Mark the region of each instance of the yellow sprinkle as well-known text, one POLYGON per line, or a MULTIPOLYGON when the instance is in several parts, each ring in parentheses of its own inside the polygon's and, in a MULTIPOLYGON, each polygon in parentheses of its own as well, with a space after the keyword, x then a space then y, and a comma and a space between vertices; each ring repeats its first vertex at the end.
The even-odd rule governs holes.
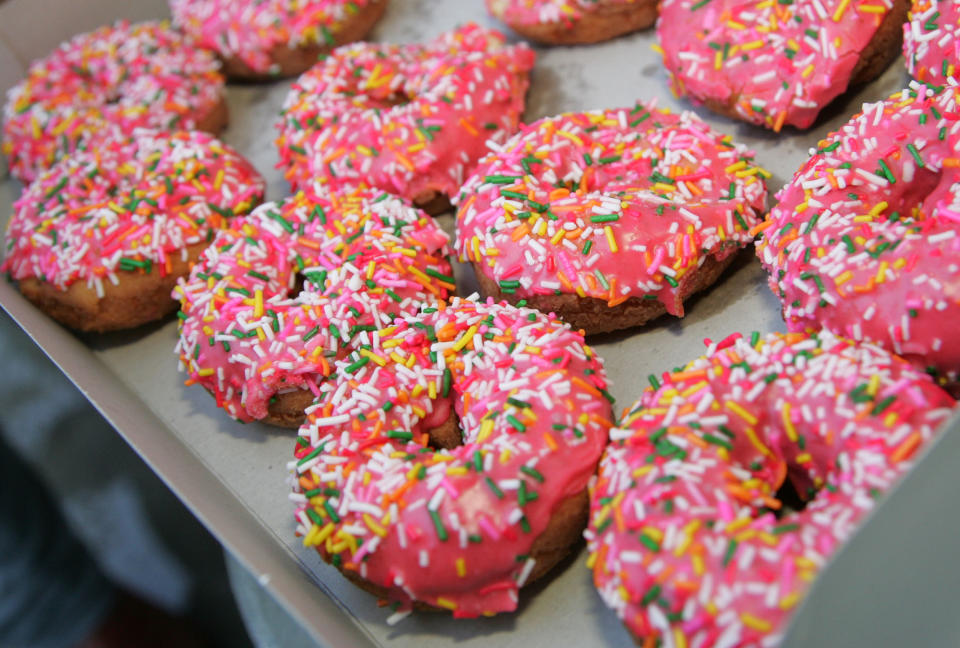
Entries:
POLYGON ((491 419, 484 419, 481 424, 480 432, 478 434, 477 443, 482 443, 489 437, 493 430, 494 426, 494 421, 491 419))
POLYGON ((798 438, 796 430, 792 422, 791 417, 790 403, 788 402, 784 404, 782 411, 782 417, 786 433, 791 442, 796 442, 798 438))
POLYGON ((362 356, 368 357, 373 361, 380 366, 385 366, 387 362, 386 359, 378 355, 367 349, 361 349, 359 353, 362 356))
POLYGON ((771 622, 752 615, 752 614, 745 612, 740 615, 740 617, 742 622, 747 626, 753 629, 763 632, 769 632, 772 628, 771 622))
POLYGON ((466 576, 466 567, 464 558, 461 557, 456 559, 456 568, 458 576, 462 578, 466 576))
POLYGON ((662 530, 652 526, 645 526, 640 530, 646 535, 653 539, 659 543, 663 541, 664 534, 662 530))
POLYGON ((888 206, 888 203, 885 201, 881 201, 874 206, 868 213, 868 216, 875 217, 885 210, 888 206))
POLYGON ((877 393, 880 383, 880 377, 878 374, 874 374, 869 380, 867 388, 867 392, 871 397, 875 397, 877 393))
POLYGON ((884 283, 886 278, 886 272, 889 267, 889 263, 886 261, 882 261, 878 269, 875 279, 876 283, 884 283))
POLYGON ((477 331, 477 326, 473 324, 464 335, 455 342, 452 348, 456 353, 462 350, 466 345, 472 341, 473 337, 477 331))
POLYGON ((262 317, 264 313, 263 304, 263 291, 259 289, 255 291, 254 302, 254 316, 258 318, 262 317))
POLYGON ((457 604, 453 601, 449 599, 442 597, 438 597, 436 600, 436 604, 437 606, 446 608, 451 610, 455 610, 457 608, 457 604))
POLYGON ((757 425, 758 420, 755 416, 743 408, 736 402, 728 399, 725 403, 725 407, 729 409, 745 420, 751 425, 757 425))
POLYGON ((751 427, 746 427, 745 432, 752 445, 758 449, 761 453, 767 456, 772 456, 771 451, 760 441, 755 432, 751 427))
POLYGON ((851 271, 847 270, 842 273, 835 278, 835 284, 838 286, 842 285, 852 279, 853 275, 851 271))
POLYGON ((683 632, 681 628, 675 627, 673 631, 674 641, 674 645, 678 648, 687 648, 686 636, 683 632))
POLYGON ((609 246, 611 251, 615 253, 618 252, 618 248, 617 243, 612 229, 608 224, 604 229, 609 246))
POLYGON ((587 557, 586 565, 588 569, 593 569, 597 559, 598 553, 594 552, 587 557))
POLYGON ((780 601, 779 606, 782 610, 787 610, 795 606, 800 599, 800 595, 795 592, 786 596, 780 601))
POLYGON ((369 529, 379 536, 384 538, 388 532, 368 513, 364 513, 363 516, 364 521, 369 529))
POLYGON ((746 167, 747 165, 746 161, 742 160, 730 165, 724 169, 725 173, 730 173, 738 171, 746 167))
POLYGON ((205 368, 200 370, 196 372, 199 376, 204 377, 212 375, 216 372, 213 368, 205 368))
POLYGON ((849 4, 850 0, 841 0, 841 1, 833 15, 832 18, 834 22, 839 22, 841 19, 849 4))
POLYGON ((664 55, 664 50, 658 45, 660 44, 653 43, 655 44, 651 44, 651 49, 662 56, 664 55))

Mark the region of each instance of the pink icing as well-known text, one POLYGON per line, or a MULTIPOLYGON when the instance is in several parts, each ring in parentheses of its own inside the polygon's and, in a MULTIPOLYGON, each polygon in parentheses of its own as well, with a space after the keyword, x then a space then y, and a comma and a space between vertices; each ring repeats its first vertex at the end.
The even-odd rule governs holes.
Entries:
POLYGON ((316 176, 338 181, 363 181, 389 192, 411 199, 435 191, 453 196, 486 148, 486 140, 501 142, 518 127, 534 53, 525 45, 506 46, 502 34, 469 23, 426 44, 401 46, 361 43, 341 47, 299 78, 285 101, 277 144, 288 179, 296 186, 316 176))
POLYGON ((264 204, 246 218, 231 221, 229 229, 220 232, 186 280, 181 280, 173 296, 181 301, 180 339, 177 349, 191 380, 204 386, 232 417, 245 421, 266 417, 270 398, 279 391, 298 389, 317 390, 317 383, 330 373, 333 359, 357 342, 367 341, 369 332, 391 321, 396 314, 415 312, 423 302, 445 298, 455 285, 446 259, 448 238, 430 217, 395 198, 374 190, 345 187, 338 192, 300 193, 281 202, 264 204), (304 280, 301 292, 293 293, 299 277, 304 280))
POLYGON ((163 22, 128 23, 119 22, 75 37, 61 45, 47 57, 31 64, 27 78, 10 91, 4 109, 2 152, 8 156, 11 173, 19 180, 28 182, 66 153, 84 147, 90 138, 115 129, 117 133, 127 134, 137 127, 164 129, 192 128, 215 108, 223 96, 223 79, 217 70, 219 64, 210 52, 195 47, 189 40, 163 22))
POLYGON ((337 34, 345 23, 372 4, 382 0, 168 0, 175 24, 196 39, 203 47, 216 51, 226 58, 237 57, 256 72, 266 73, 271 70, 270 50, 276 46, 301 47, 311 45, 335 45, 337 34))
POLYGON ((892 4, 892 0, 795 0, 785 3, 774 0, 665 0, 661 3, 657 32, 674 93, 727 105, 743 120, 779 131, 785 123, 804 129, 811 126, 822 108, 847 89, 855 66, 892 4))
POLYGON ((748 230, 758 222, 766 203, 765 172, 751 163, 751 152, 713 131, 692 113, 673 114, 640 102, 632 108, 569 114, 548 118, 527 126, 484 158, 459 195, 457 250, 462 261, 480 262, 482 272, 501 286, 502 291, 519 296, 570 293, 602 299, 614 306, 633 296, 661 300, 672 315, 684 314, 680 296, 687 277, 711 255, 721 259, 753 240, 748 230))
POLYGON ((949 79, 955 79, 957 66, 960 61, 960 43, 957 39, 957 30, 960 23, 960 4, 951 0, 917 0, 911 4, 910 20, 903 27, 904 36, 903 51, 909 73, 917 80, 929 83, 944 84, 949 79))
POLYGON ((412 599, 453 611, 454 616, 469 617, 516 609, 517 593, 535 564, 527 555, 561 500, 585 489, 606 442, 611 413, 602 364, 576 332, 532 309, 454 298, 449 305, 397 320, 393 326, 370 337, 369 345, 337 363, 337 378, 320 386, 321 395, 302 428, 291 470, 295 472, 298 532, 328 560, 389 591, 390 598, 409 604, 412 599), (445 418, 453 407, 463 433, 463 445, 450 450, 426 449, 426 428, 445 418))
POLYGON ((758 255, 770 274, 770 286, 783 302, 784 316, 791 331, 822 326, 845 337, 877 343, 909 359, 922 368, 930 367, 952 378, 960 372, 960 340, 955 333, 955 323, 960 316, 960 239, 957 234, 960 217, 957 195, 960 159, 955 157, 960 135, 957 100, 959 90, 952 88, 930 97, 926 88, 918 85, 881 102, 864 105, 863 112, 818 144, 817 151, 778 195, 778 203, 767 218, 764 241, 757 246, 758 255))
POLYGON ((803 334, 756 336, 752 344, 734 335, 679 371, 650 378, 653 384, 614 429, 593 490, 591 520, 587 535, 594 580, 601 596, 638 640, 674 646, 768 647, 778 645, 790 617, 820 569, 882 495, 911 467, 914 454, 926 447, 952 412, 953 400, 907 363, 870 344, 860 346, 826 333, 809 337, 803 334), (797 492, 811 498, 803 510, 781 513, 776 491, 787 476, 797 492))
POLYGON ((104 281, 115 283, 122 272, 159 272, 162 277, 169 272, 169 259, 186 254, 186 247, 209 241, 227 216, 248 211, 263 198, 264 181, 248 161, 209 134, 193 131, 160 132, 142 129, 129 137, 102 138, 95 150, 73 152, 38 177, 14 204, 14 214, 6 228, 7 253, 1 269, 16 279, 39 278, 65 291, 72 282, 83 281, 102 295, 104 281))

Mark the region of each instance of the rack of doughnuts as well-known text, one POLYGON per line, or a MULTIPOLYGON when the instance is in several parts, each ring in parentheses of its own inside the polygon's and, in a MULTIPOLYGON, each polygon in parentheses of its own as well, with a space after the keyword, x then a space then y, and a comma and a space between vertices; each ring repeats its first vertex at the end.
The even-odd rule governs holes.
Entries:
POLYGON ((577 641, 605 627, 601 642, 661 646, 778 646, 819 574, 944 433, 960 382, 960 350, 950 324, 960 304, 960 131, 953 4, 918 0, 691 1, 580 0, 432 2, 420 13, 404 1, 170 0, 173 22, 119 23, 73 38, 34 65, 6 100, 2 144, 12 175, 24 184, 7 227, 2 269, 23 295, 69 328, 118 340, 117 358, 148 354, 143 370, 163 376, 156 394, 142 387, 137 397, 157 411, 172 399, 187 405, 168 417, 177 434, 305 567, 377 640, 398 644, 448 632, 469 643, 493 632, 518 646, 538 624, 577 641))

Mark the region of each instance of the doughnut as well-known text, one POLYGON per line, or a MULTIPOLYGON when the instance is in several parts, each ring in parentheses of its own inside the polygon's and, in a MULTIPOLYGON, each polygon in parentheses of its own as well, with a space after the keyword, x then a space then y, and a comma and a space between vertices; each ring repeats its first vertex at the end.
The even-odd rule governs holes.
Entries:
POLYGON ((653 385, 622 418, 603 457, 591 497, 588 564, 602 600, 614 610, 638 644, 669 646, 778 646, 791 616, 820 570, 881 498, 913 464, 913 457, 931 445, 940 426, 952 413, 953 400, 924 374, 878 347, 858 344, 825 333, 754 336, 748 341, 737 334, 710 346, 706 355, 673 372, 650 378, 653 385), (783 510, 779 487, 792 486, 800 510, 783 510))
POLYGON ((396 314, 415 313, 422 303, 445 299, 455 288, 448 260, 448 238, 431 218, 397 198, 373 189, 344 187, 334 192, 301 192, 278 203, 266 203, 220 232, 186 279, 180 281, 173 296, 181 301, 179 352, 182 367, 189 373, 188 384, 201 383, 231 417, 242 421, 261 420, 271 424, 297 428, 303 421, 304 409, 315 397, 318 382, 329 375, 335 356, 368 339, 369 332, 391 321, 396 314))
POLYGON ((749 229, 759 223, 766 205, 765 170, 753 165, 751 152, 712 130, 690 111, 674 115, 650 102, 627 108, 552 116, 525 127, 482 160, 458 197, 457 248, 461 261, 473 263, 483 294, 513 302, 522 299, 539 310, 557 313, 564 321, 591 334, 639 325, 666 312, 682 317, 684 299, 714 282, 739 249, 753 241, 749 229))
POLYGON ((547 572, 580 541, 588 512, 587 487, 605 445, 612 415, 602 363, 577 332, 533 309, 453 298, 450 303, 424 308, 419 315, 399 318, 337 364, 335 378, 320 385, 320 395, 299 432, 292 469, 298 534, 356 585, 400 604, 392 624, 416 606, 445 610, 460 618, 516 610, 518 589, 547 572))
POLYGON ((781 301, 788 328, 793 331, 824 327, 841 336, 876 343, 953 382, 960 372, 960 344, 954 324, 960 316, 960 166, 959 90, 951 87, 935 95, 919 84, 884 101, 864 105, 862 112, 818 144, 812 155, 777 196, 778 201, 760 228, 764 228, 764 237, 756 251, 769 275, 769 285, 781 301))
POLYGON ((543 43, 557 45, 588 44, 609 40, 619 36, 650 27, 655 23, 657 15, 657 3, 653 0, 486 0, 487 9, 495 17, 526 38, 543 43))
POLYGON ((405 198, 432 214, 443 212, 477 161, 486 151, 486 140, 501 142, 518 127, 535 54, 525 45, 506 46, 502 34, 469 23, 428 43, 402 46, 365 43, 342 46, 299 78, 285 101, 276 141, 286 176, 295 187, 319 177, 338 182, 363 182, 405 198))
POLYGON ((224 60, 224 72, 228 77, 243 80, 257 80, 298 75, 313 65, 321 54, 339 45, 363 38, 382 15, 388 0, 168 0, 174 23, 204 48, 217 52, 224 60))
POLYGON ((23 182, 28 183, 65 153, 84 147, 88 138, 112 131, 128 134, 137 126, 166 130, 197 129, 216 134, 227 124, 227 110, 218 63, 212 54, 196 47, 165 22, 147 22, 136 24, 118 22, 68 40, 47 57, 33 62, 25 79, 9 91, 4 110, 2 151, 7 156, 11 175, 23 182))
POLYGON ((915 0, 912 4, 908 22, 903 26, 903 52, 910 75, 921 82, 942 85, 946 84, 948 79, 955 79, 957 65, 960 60, 960 44, 957 40, 957 31, 960 24, 960 6, 954 1, 924 0, 915 0))
POLYGON ((52 317, 73 329, 97 332, 131 328, 175 312, 177 303, 168 297, 178 278, 184 275, 228 217, 245 212, 261 201, 266 183, 248 161, 209 134, 196 131, 161 132, 138 128, 132 136, 100 138, 95 150, 71 152, 29 185, 14 205, 6 233, 6 256, 0 268, 16 281, 22 294, 52 317))
POLYGON ((910 0, 796 0, 784 2, 725 0, 662 0, 656 31, 675 96, 688 96, 719 113, 779 132, 785 124, 803 129, 811 127, 823 107, 850 88, 877 78, 898 54, 910 0))

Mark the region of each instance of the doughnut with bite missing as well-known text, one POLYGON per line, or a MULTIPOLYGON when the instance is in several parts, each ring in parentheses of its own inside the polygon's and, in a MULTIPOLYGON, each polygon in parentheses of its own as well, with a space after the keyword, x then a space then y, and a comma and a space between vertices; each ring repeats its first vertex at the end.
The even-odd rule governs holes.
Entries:
POLYGON ((318 393, 316 385, 331 373, 335 359, 400 314, 416 312, 423 303, 445 299, 454 288, 445 234, 430 217, 395 197, 367 188, 341 187, 333 191, 301 192, 280 202, 264 204, 246 218, 233 220, 204 252, 187 279, 181 280, 173 296, 181 301, 180 341, 177 348, 190 382, 202 384, 231 417, 244 421, 254 420, 294 428, 302 424, 304 410, 318 393))

